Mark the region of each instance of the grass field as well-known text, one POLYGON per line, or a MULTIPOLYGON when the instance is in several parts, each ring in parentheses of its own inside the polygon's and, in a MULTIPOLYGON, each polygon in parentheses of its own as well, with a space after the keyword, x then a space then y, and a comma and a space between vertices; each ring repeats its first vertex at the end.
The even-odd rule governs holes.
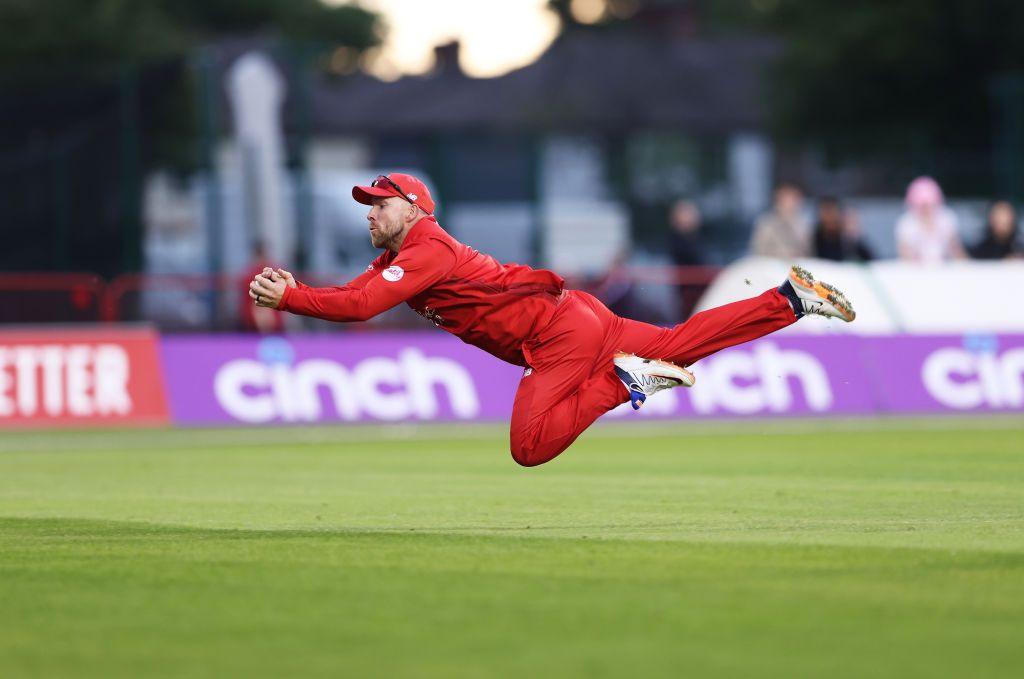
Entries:
POLYGON ((1024 422, 1001 419, 939 422, 759 424, 637 429, 611 427, 589 433, 554 464, 528 470, 514 466, 499 428, 349 429, 7 433, 0 435, 0 673, 1 677, 279 676, 645 676, 1016 677, 1024 672, 1024 422))

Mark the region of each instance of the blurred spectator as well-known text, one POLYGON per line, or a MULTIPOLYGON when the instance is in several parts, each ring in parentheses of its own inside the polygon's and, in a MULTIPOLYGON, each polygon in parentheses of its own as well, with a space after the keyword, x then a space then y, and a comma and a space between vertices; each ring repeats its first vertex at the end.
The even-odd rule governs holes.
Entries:
MULTIPOLYGON (((700 232, 702 224, 702 216, 698 207, 693 201, 682 199, 672 205, 669 215, 669 223, 670 227, 669 238, 670 251, 673 263, 677 266, 704 266, 707 260, 700 232)), ((703 291, 703 286, 680 284, 676 286, 676 298, 678 302, 677 314, 680 321, 687 318, 703 291)))
POLYGON ((773 209, 759 218, 755 225, 751 245, 752 254, 788 260, 809 256, 811 248, 810 225, 802 213, 804 200, 802 191, 793 184, 780 184, 775 191, 773 209))
POLYGON ((987 259, 991 260, 1024 257, 1024 247, 1017 241, 1018 227, 1016 211, 1011 203, 1003 199, 992 204, 988 210, 984 236, 979 242, 969 249, 970 256, 975 259, 987 259))
POLYGON ((925 263, 936 263, 966 257, 960 241, 956 216, 944 203, 944 197, 940 187, 932 178, 923 176, 914 180, 908 187, 905 199, 907 210, 899 219, 896 226, 896 239, 900 259, 925 263))
POLYGON ((840 201, 834 197, 824 197, 818 202, 817 219, 813 235, 814 257, 838 261, 868 261, 874 258, 872 253, 860 237, 858 216, 854 211, 849 210, 844 213, 840 201))
POLYGON ((673 205, 669 216, 670 230, 670 250, 673 262, 676 266, 697 266, 706 264, 706 259, 703 246, 699 232, 701 225, 702 217, 698 207, 694 202, 687 200, 678 200, 673 205))
POLYGON ((284 330, 284 314, 273 309, 256 306, 248 294, 249 284, 253 278, 263 272, 264 268, 270 266, 263 244, 258 242, 253 246, 250 266, 242 276, 243 283, 237 288, 242 291, 239 307, 238 319, 240 329, 245 332, 272 333, 278 333, 284 330))

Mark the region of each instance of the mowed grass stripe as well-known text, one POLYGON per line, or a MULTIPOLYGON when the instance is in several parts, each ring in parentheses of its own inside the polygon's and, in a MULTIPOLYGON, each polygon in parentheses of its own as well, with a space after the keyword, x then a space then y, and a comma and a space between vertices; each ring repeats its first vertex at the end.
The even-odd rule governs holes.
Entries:
MULTIPOLYGON (((31 429, 11 429, 0 433, 0 452, 109 450, 126 448, 136 450, 195 447, 206 448, 282 445, 292 447, 302 445, 393 442, 414 444, 423 441, 478 440, 502 447, 508 438, 508 423, 457 423, 338 424, 302 424, 253 428, 235 427, 210 427, 151 429, 108 429, 100 428, 43 430, 31 429)), ((894 416, 881 419, 865 418, 798 418, 698 420, 649 420, 641 416, 605 417, 585 432, 582 440, 601 438, 625 439, 702 437, 706 436, 731 437, 744 434, 757 437, 817 434, 838 435, 891 432, 896 436, 903 434, 946 432, 962 433, 1012 431, 1024 435, 1024 425, 1017 413, 980 416, 951 415, 927 417, 894 416)))
POLYGON ((501 440, 422 441, 414 445, 352 444, 92 451, 40 451, 0 455, 0 516, 108 519, 216 528, 465 532, 589 538, 759 540, 1024 551, 1024 469, 1018 431, 918 432, 863 432, 834 438, 825 435, 668 437, 647 439, 643 447, 619 437, 582 440, 554 463, 528 471, 518 468, 503 454, 501 440))

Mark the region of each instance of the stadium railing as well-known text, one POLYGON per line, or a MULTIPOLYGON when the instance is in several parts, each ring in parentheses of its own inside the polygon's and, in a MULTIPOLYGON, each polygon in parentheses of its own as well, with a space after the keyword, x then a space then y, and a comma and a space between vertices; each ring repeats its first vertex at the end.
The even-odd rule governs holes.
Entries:
MULTIPOLYGON (((241 329, 239 318, 243 305, 248 303, 246 292, 247 279, 240 275, 166 274, 134 273, 122 274, 108 281, 96 274, 81 272, 55 273, 45 272, 0 274, 0 292, 7 292, 7 301, 0 312, 0 324, 148 322, 166 331, 233 331, 241 329)), ((643 300, 643 304, 621 310, 647 321, 681 320, 688 315, 701 295, 722 269, 715 267, 645 266, 641 267, 620 267, 592 279, 569 279, 566 286, 587 290, 615 308, 625 292, 643 300)), ((396 310, 373 319, 366 329, 420 327, 415 318, 396 310)), ((337 326, 312 319, 291 318, 289 328, 314 330, 337 326)), ((299 278, 315 285, 338 284, 322 275, 306 275, 299 278)))
POLYGON ((37 323, 95 322, 100 320, 100 305, 107 283, 96 274, 81 272, 54 273, 48 272, 16 272, 0 275, 0 292, 4 297, 4 304, 0 306, 0 322, 5 324, 18 323, 28 324, 37 323))

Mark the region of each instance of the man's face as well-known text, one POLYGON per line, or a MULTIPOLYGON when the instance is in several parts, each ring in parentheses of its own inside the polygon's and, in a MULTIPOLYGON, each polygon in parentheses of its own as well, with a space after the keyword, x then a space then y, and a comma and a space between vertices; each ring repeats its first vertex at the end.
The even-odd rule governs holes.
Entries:
POLYGON ((830 202, 822 202, 819 206, 819 220, 827 230, 837 232, 841 230, 842 224, 842 213, 838 204, 830 202))
POLYGON ((776 193, 776 208, 779 213, 784 216, 789 217, 796 215, 802 209, 803 203, 803 197, 801 192, 794 187, 785 186, 778 189, 776 193))
POLYGON ((999 201, 992 207, 989 217, 990 227, 993 234, 998 238, 1005 239, 1011 236, 1015 229, 1015 216, 1013 208, 1008 202, 1003 201, 999 201))
POLYGON ((405 228, 406 216, 410 208, 409 203, 398 197, 376 198, 372 198, 372 207, 367 215, 372 245, 377 248, 387 248, 405 228))
POLYGON ((673 228, 680 233, 684 234, 688 234, 696 232, 700 226, 701 215, 696 205, 689 201, 681 200, 674 205, 671 214, 670 221, 673 228))

